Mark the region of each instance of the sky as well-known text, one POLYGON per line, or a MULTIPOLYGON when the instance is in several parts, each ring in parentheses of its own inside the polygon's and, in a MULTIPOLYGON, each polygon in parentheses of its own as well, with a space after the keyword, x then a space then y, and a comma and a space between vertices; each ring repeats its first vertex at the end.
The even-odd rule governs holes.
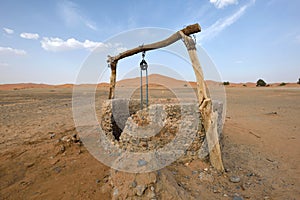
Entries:
MULTIPOLYGON (((1 0, 0 5, 0 84, 25 82, 55 84, 74 83, 83 65, 97 47, 105 46, 107 41, 127 31, 139 29, 155 27, 173 33, 190 24, 199 23, 201 27, 201 32, 196 34, 196 42, 209 56, 223 81, 238 82, 255 82, 261 77, 267 82, 297 82, 300 77, 300 0, 294 0, 167 0, 163 1, 145 0, 133 0, 123 1, 119 0, 83 1, 58 0, 46 1, 30 0, 26 1, 8 0, 1 0)), ((169 57, 162 52, 152 54, 156 63, 169 57)), ((192 79, 193 70, 181 70, 179 71, 192 79)), ((122 46, 121 43, 113 44, 115 48, 119 48, 120 52, 127 49, 122 46)), ((171 65, 179 69, 178 62, 172 61, 171 65)), ((151 62, 151 52, 147 61, 151 62)), ((132 36, 131 40, 139 39, 132 36)), ((122 70, 126 70, 126 64, 122 70)))

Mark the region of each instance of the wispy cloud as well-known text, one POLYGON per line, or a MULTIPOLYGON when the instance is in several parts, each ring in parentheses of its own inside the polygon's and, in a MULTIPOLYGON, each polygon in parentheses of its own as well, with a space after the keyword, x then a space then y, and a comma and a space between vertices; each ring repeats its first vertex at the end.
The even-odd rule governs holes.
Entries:
POLYGON ((76 26, 80 24, 82 24, 89 28, 93 30, 97 30, 97 27, 95 23, 87 18, 82 12, 77 4, 71 1, 70 1, 64 0, 66 1, 60 1, 59 5, 58 3, 59 12, 62 18, 68 26, 76 26))
POLYGON ((13 34, 14 32, 14 30, 7 28, 4 27, 3 29, 6 34, 13 34))
POLYGON ((246 11, 251 5, 255 3, 255 0, 251 0, 249 3, 239 8, 236 12, 229 16, 228 17, 217 20, 216 22, 207 28, 203 30, 203 32, 198 36, 198 40, 201 42, 204 42, 210 40, 215 37, 219 34, 225 29, 237 21, 246 11))
POLYGON ((25 50, 10 48, 12 47, 0 47, 0 54, 10 54, 21 55, 25 55, 27 54, 25 50))
POLYGON ((44 37, 41 41, 41 45, 44 50, 56 52, 60 51, 64 51, 80 49, 85 49, 92 50, 98 46, 103 45, 105 45, 104 44, 100 42, 96 42, 88 40, 81 42, 73 38, 70 38, 66 40, 64 40, 60 38, 52 38, 44 37))
POLYGON ((214 4, 217 9, 218 7, 218 9, 226 7, 228 5, 234 4, 238 4, 238 0, 210 0, 210 3, 214 4))
POLYGON ((26 32, 22 33, 21 32, 20 37, 27 39, 31 39, 36 40, 40 37, 39 36, 37 33, 24 33, 26 32))

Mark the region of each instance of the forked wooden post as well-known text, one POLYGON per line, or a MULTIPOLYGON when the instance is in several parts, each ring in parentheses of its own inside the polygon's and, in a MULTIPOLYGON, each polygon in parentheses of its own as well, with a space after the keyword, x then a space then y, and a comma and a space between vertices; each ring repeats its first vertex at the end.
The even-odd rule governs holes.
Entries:
POLYGON ((193 69, 196 77, 197 83, 197 96, 199 104, 199 108, 203 119, 203 125, 205 130, 208 143, 210 159, 211 164, 219 171, 223 172, 224 170, 221 153, 218 137, 217 128, 217 113, 213 112, 211 99, 210 99, 206 90, 206 86, 203 75, 202 69, 198 58, 194 41, 189 35, 200 32, 201 29, 199 24, 194 24, 188 26, 172 35, 164 40, 154 43, 140 46, 123 52, 113 57, 109 55, 107 61, 111 68, 109 99, 113 99, 114 97, 116 81, 116 72, 118 60, 144 51, 148 51, 153 50, 167 46, 181 39, 183 39, 185 45, 188 51, 192 64, 193 69))
POLYGON ((113 99, 114 97, 115 92, 116 78, 116 73, 117 61, 113 62, 111 62, 110 65, 111 71, 110 82, 109 95, 109 99, 113 99))
POLYGON ((183 40, 187 48, 194 72, 196 77, 197 85, 198 100, 200 107, 200 112, 204 119, 203 124, 206 134, 206 138, 208 142, 210 161, 213 167, 214 167, 219 171, 223 172, 224 168, 222 160, 221 151, 218 135, 217 128, 218 113, 213 111, 212 106, 212 102, 208 95, 201 66, 198 58, 194 40, 189 36, 185 35, 184 33, 180 32, 183 40))

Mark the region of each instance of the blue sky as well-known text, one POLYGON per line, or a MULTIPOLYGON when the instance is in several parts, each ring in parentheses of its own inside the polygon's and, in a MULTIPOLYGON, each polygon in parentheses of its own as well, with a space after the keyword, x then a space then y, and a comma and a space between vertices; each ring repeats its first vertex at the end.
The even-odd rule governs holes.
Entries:
MULTIPOLYGON (((98 45, 102 45, 108 39, 125 31, 137 28, 150 27, 164 28, 176 31, 189 24, 198 23, 202 26, 202 32, 197 35, 197 43, 203 47, 215 64, 223 80, 233 82, 254 82, 261 77, 268 82, 296 82, 300 76, 300 1, 296 0, 200 0, 178 1, 174 0, 158 1, 151 0, 137 1, 119 1, 115 0, 105 1, 31 1, 1 0, 0 8, 0 84, 27 82, 56 84, 69 83, 74 83, 81 66, 91 53, 92 49, 98 45)), ((191 70, 182 73, 192 73, 191 70)))

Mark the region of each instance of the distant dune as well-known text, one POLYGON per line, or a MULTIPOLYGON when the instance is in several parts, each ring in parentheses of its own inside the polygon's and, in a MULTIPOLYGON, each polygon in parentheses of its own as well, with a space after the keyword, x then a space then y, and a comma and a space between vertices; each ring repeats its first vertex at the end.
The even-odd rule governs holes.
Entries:
MULTIPOLYGON (((151 74, 148 79, 149 87, 162 87, 183 88, 188 86, 191 87, 196 87, 196 82, 179 80, 169 77, 157 74, 151 74)), ((60 88, 73 88, 74 84, 51 85, 47 84, 25 83, 20 83, 16 84, 0 84, 0 90, 15 90, 35 88, 47 88, 51 89, 60 88)), ((118 81, 116 85, 118 87, 138 87, 140 84, 140 76, 135 78, 131 78, 118 81)), ((249 82, 245 83, 230 83, 227 87, 236 87, 240 88, 245 87, 256 87, 256 83, 249 82)), ((287 83, 283 86, 280 86, 280 83, 272 83, 267 86, 272 87, 300 87, 300 85, 295 83, 287 83)), ((206 84, 211 86, 215 85, 219 85, 223 83, 210 80, 206 80, 206 84)), ((109 87, 109 83, 101 83, 97 84, 97 88, 109 87)), ((81 84, 80 87, 94 87, 94 84, 81 84)), ((145 83, 145 76, 143 79, 143 83, 145 83)))

